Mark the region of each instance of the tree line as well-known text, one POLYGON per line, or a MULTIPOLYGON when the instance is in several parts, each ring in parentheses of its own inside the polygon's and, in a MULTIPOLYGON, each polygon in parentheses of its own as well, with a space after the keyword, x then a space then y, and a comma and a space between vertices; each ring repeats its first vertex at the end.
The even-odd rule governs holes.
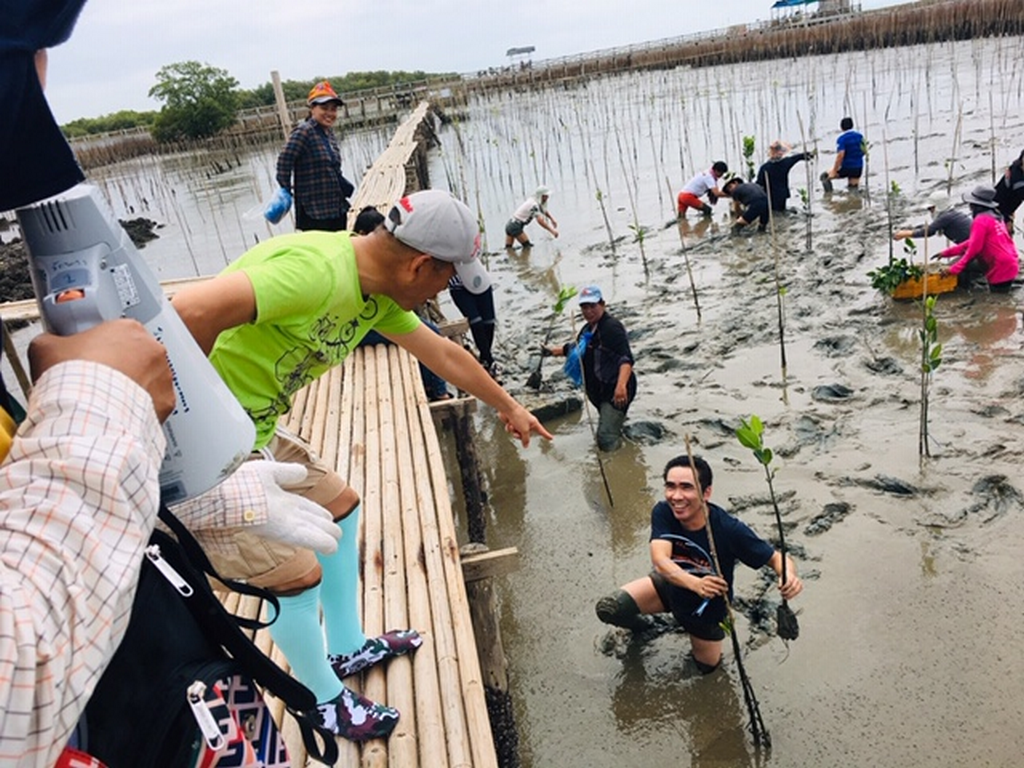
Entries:
MULTIPOLYGON (((163 66, 156 74, 156 83, 147 94, 163 103, 161 110, 145 111, 124 110, 94 118, 81 118, 62 125, 65 135, 70 138, 140 127, 147 128, 158 142, 205 138, 216 134, 233 124, 239 111, 274 104, 273 84, 269 81, 253 89, 240 89, 238 81, 225 70, 198 61, 184 61, 163 66)), ((351 72, 333 77, 317 77, 310 80, 286 80, 281 83, 286 101, 304 100, 315 83, 326 78, 339 94, 380 87, 397 86, 434 77, 447 76, 419 71, 377 71, 351 72)))

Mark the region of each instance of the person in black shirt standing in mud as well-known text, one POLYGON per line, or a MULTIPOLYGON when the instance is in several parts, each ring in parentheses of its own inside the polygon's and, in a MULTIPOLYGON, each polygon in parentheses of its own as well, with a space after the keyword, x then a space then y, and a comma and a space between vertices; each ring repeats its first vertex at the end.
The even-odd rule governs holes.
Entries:
POLYGON ((793 166, 798 162, 811 159, 815 156, 815 152, 805 153, 798 153, 786 156, 791 149, 789 145, 779 140, 774 140, 770 146, 769 151, 769 158, 759 169, 755 183, 764 188, 768 196, 772 210, 778 212, 784 212, 790 195, 788 174, 793 166))
POLYGON ((588 398, 599 412, 597 439, 599 450, 612 451, 621 446, 621 432, 628 408, 636 395, 637 381, 633 369, 634 360, 624 325, 607 312, 601 289, 596 286, 587 286, 579 292, 578 301, 586 325, 578 334, 576 342, 552 347, 542 346, 541 355, 567 356, 566 371, 580 385, 580 374, 588 398))

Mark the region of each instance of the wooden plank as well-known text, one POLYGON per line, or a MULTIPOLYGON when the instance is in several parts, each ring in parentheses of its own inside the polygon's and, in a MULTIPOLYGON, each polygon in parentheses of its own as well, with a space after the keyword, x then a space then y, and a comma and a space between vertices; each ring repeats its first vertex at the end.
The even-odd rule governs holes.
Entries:
POLYGON ((460 318, 442 322, 438 324, 438 330, 441 335, 450 338, 454 336, 461 336, 469 333, 469 322, 467 318, 460 318))
POLYGON ((503 575, 516 571, 520 567, 519 552, 516 546, 474 555, 461 557, 463 579, 467 583, 486 578, 503 575))
POLYGON ((439 401, 429 402, 428 407, 431 412, 440 418, 453 418, 457 416, 469 416, 477 410, 477 401, 475 397, 469 396, 465 396, 439 401))

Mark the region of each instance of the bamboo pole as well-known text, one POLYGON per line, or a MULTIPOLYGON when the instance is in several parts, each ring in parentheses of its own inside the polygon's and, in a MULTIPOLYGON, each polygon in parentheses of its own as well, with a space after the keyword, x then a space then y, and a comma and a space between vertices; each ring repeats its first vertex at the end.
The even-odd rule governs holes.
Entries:
POLYGON ((430 505, 431 494, 425 466, 426 441, 418 414, 427 404, 417 363, 410 355, 402 353, 394 357, 400 368, 400 377, 404 393, 404 408, 403 428, 410 439, 402 443, 398 458, 399 484, 402 494, 401 508, 408 617, 408 625, 420 631, 425 641, 412 658, 412 684, 415 688, 415 708, 420 765, 432 764, 444 768, 449 765, 446 745, 444 707, 439 680, 435 638, 430 599, 431 587, 422 554, 425 550, 425 538, 421 519, 418 510, 430 505))

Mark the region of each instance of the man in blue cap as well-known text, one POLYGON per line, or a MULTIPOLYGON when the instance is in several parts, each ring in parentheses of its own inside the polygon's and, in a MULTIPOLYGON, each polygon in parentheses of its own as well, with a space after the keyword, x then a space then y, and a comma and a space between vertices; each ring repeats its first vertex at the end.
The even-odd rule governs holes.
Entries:
POLYGON ((621 431, 628 409, 636 394, 637 382, 633 369, 634 361, 626 330, 620 321, 608 313, 600 287, 587 285, 578 295, 579 306, 586 324, 578 334, 576 342, 552 347, 542 347, 542 355, 568 356, 567 369, 571 376, 575 357, 575 370, 581 370, 583 384, 588 398, 599 412, 597 439, 599 448, 604 451, 616 450, 621 443, 621 431))

